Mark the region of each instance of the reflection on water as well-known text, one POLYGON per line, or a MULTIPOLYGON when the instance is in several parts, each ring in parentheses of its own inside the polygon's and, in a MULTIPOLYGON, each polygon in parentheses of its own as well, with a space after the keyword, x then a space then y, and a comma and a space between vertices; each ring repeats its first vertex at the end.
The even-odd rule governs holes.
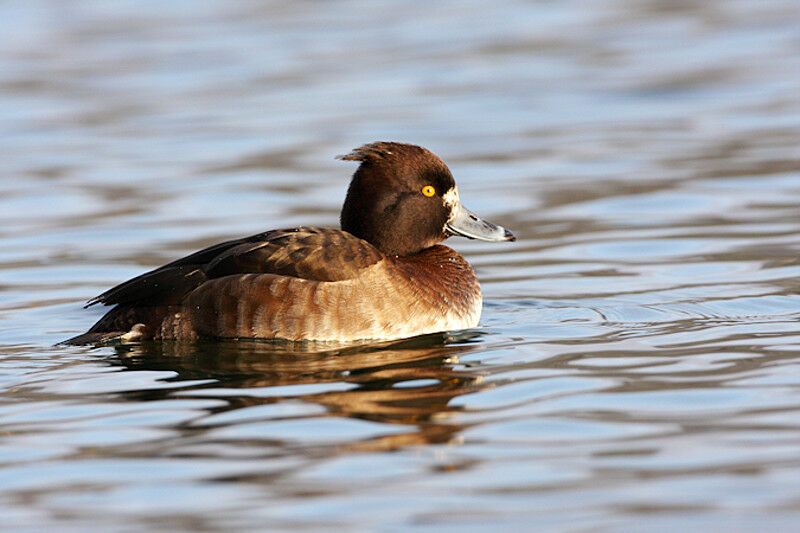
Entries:
POLYGON ((578 2, 440 2, 416 10, 398 2, 85 3, 44 1, 0 4, 0 205, 0 511, 7 530, 141 531, 484 529, 490 527, 576 531, 797 529, 800 518, 800 381, 797 370, 800 341, 800 34, 800 5, 791 1, 578 2), (454 173, 465 205, 516 232, 518 242, 499 245, 452 239, 447 242, 469 258, 481 280, 485 303, 480 330, 370 346, 290 346, 255 342, 89 348, 52 346, 90 326, 104 310, 81 308, 82 302, 116 283, 214 242, 279 227, 306 224, 335 226, 351 168, 332 157, 379 138, 419 143, 445 158, 454 173))
MULTIPOLYGON (((444 335, 430 335, 380 347, 356 347, 333 349, 308 347, 300 352, 260 342, 230 343, 211 343, 192 346, 157 344, 119 348, 114 362, 132 370, 174 371, 175 388, 131 392, 129 396, 133 401, 178 399, 211 397, 224 400, 224 404, 210 409, 202 428, 217 430, 227 419, 241 424, 240 415, 225 415, 238 410, 270 406, 286 402, 312 404, 324 409, 312 409, 314 414, 295 417, 286 412, 281 420, 303 420, 306 427, 313 432, 315 426, 308 420, 326 417, 344 417, 406 427, 387 435, 351 441, 336 441, 330 447, 315 443, 313 455, 389 450, 414 445, 447 443, 463 426, 447 422, 461 408, 449 405, 453 398, 485 389, 480 371, 454 369, 459 354, 470 351, 470 344, 446 345, 444 335), (185 381, 203 383, 183 385, 185 381), (326 384, 338 384, 330 389, 326 384)), ((262 437, 277 446, 271 430, 262 437)), ((297 453, 296 444, 287 442, 288 452, 297 453)))

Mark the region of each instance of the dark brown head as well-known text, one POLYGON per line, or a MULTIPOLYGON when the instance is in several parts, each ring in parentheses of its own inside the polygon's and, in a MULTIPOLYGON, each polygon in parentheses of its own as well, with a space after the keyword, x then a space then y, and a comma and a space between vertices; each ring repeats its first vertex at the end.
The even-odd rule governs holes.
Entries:
POLYGON ((454 235, 493 241, 515 240, 508 230, 479 219, 460 204, 456 185, 449 169, 439 157, 422 147, 394 142, 375 142, 356 149, 339 159, 361 161, 351 181, 341 215, 341 229, 371 243, 388 255, 406 256, 416 253, 454 235))

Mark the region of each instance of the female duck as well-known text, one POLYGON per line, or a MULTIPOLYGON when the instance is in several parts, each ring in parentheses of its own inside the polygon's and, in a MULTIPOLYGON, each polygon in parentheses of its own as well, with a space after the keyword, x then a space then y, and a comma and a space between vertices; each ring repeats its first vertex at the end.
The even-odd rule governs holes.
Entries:
POLYGON ((214 245, 121 284, 90 300, 86 307, 99 303, 115 306, 86 333, 64 342, 74 344, 155 339, 194 340, 201 337, 234 338, 276 338, 294 340, 346 341, 365 339, 392 339, 477 326, 482 304, 480 286, 470 265, 455 251, 438 243, 452 235, 491 241, 515 240, 510 231, 480 219, 460 205, 457 188, 448 168, 436 155, 419 146, 390 142, 376 142, 361 147, 340 159, 361 161, 351 181, 341 215, 341 230, 310 227, 275 230, 214 245))

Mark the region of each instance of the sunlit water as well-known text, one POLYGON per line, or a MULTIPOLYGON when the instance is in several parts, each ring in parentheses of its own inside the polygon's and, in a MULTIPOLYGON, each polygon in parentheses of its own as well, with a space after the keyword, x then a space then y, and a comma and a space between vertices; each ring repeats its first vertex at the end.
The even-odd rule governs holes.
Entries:
POLYGON ((309 529, 460 531, 498 526, 568 531, 789 530, 800 528, 800 33, 798 2, 695 1, 680 2, 463 2, 441 3, 7 2, 0 5, 0 509, 2 529, 75 531, 309 529), (467 207, 516 231, 517 243, 448 242, 472 261, 483 284, 485 306, 480 329, 375 347, 294 353, 259 343, 78 348, 52 345, 89 327, 104 311, 80 308, 83 301, 140 272, 222 239, 298 224, 334 225, 353 166, 332 157, 379 138, 423 144, 448 161, 467 207))

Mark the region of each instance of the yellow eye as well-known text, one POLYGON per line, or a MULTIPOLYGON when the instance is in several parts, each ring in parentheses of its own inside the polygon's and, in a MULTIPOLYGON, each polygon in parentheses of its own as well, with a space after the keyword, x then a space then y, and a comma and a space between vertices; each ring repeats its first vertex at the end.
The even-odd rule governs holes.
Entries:
POLYGON ((435 190, 433 186, 427 185, 429 186, 424 186, 421 191, 423 195, 427 197, 431 197, 435 194, 435 190))

